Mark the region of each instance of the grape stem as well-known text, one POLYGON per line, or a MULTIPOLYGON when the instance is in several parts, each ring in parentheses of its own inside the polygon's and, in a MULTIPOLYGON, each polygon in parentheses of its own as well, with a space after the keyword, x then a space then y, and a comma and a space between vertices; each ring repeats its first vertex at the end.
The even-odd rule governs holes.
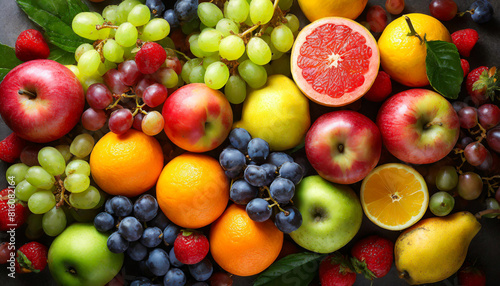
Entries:
POLYGON ((410 32, 406 35, 409 36, 413 36, 417 37, 420 41, 421 44, 425 43, 426 39, 425 38, 425 34, 423 40, 422 38, 416 31, 409 17, 405 15, 404 16, 404 17, 407 23, 410 30, 410 32))
MULTIPOLYGON (((59 194, 60 196, 59 200, 56 205, 56 208, 58 208, 64 205, 65 199, 65 194, 66 188, 65 190, 64 184, 62 180, 59 175, 57 176, 55 176, 56 182, 56 194, 59 194)), ((68 204, 69 206, 69 203, 68 204)))
POLYGON ((190 59, 187 55, 180 51, 174 49, 173 51, 178 54, 179 54, 185 58, 186 60, 190 60, 191 58, 190 59))
POLYGON ((260 22, 258 22, 258 23, 254 25, 242 33, 238 34, 238 36, 242 38, 246 35, 252 32, 258 28, 259 26, 260 28, 260 22))
POLYGON ((269 196, 268 198, 272 201, 273 201, 273 204, 269 205, 269 208, 272 208, 273 206, 277 206, 280 211, 284 212, 287 217, 290 213, 282 208, 276 200, 271 196, 269 188, 267 186, 263 186, 262 189, 266 190, 269 196))
POLYGON ((120 27, 115 25, 110 24, 110 22, 106 22, 101 25, 96 25, 96 30, 100 30, 106 28, 118 29, 120 27))
POLYGON ((477 123, 477 127, 478 126, 480 130, 474 131, 469 130, 469 131, 472 135, 476 135, 476 134, 480 133, 480 136, 476 137, 476 141, 479 143, 484 139, 487 137, 487 132, 485 128, 479 123, 477 123))

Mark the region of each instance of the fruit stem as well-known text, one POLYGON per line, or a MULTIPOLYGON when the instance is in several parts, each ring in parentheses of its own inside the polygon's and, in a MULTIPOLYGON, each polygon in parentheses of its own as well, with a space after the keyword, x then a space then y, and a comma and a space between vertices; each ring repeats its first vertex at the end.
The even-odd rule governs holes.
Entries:
POLYGON ((182 56, 187 60, 188 60, 192 59, 187 56, 187 55, 180 51, 173 49, 174 52, 181 55, 182 56))
POLYGON ((268 198, 274 203, 270 205, 269 204, 269 208, 272 208, 273 206, 277 206, 280 211, 284 212, 287 217, 290 213, 282 208, 277 201, 273 198, 272 197, 269 188, 267 186, 261 187, 266 190, 269 196, 268 198))
POLYGON ((242 33, 238 34, 238 36, 242 38, 246 35, 252 32, 258 28, 259 26, 260 28, 260 22, 256 24, 251 27, 242 33))
POLYGON ((64 184, 60 176, 55 176, 56 182, 56 194, 59 194, 60 196, 58 203, 56 204, 56 208, 58 208, 64 205, 65 199, 65 194, 66 188, 65 190, 64 184))
POLYGON ((408 279, 409 277, 409 273, 407 271, 404 271, 400 272, 398 277, 402 279, 408 279))
POLYGON ((21 89, 17 91, 19 92, 18 93, 19 95, 23 95, 25 94, 33 98, 36 98, 36 94, 27 90, 21 89))
POLYGON ((481 219, 482 217, 482 216, 490 214, 499 213, 500 213, 500 209, 488 209, 481 211, 475 214, 475 216, 477 219, 481 219))
POLYGON ((420 41, 420 42, 422 45, 425 41, 425 36, 424 34, 424 39, 417 33, 409 17, 405 15, 404 17, 407 23, 410 30, 410 32, 406 35, 409 36, 413 36, 417 37, 420 41))
POLYGON ((428 129, 433 126, 435 125, 442 126, 443 126, 443 123, 441 122, 431 122, 427 123, 424 127, 424 129, 428 129))
POLYGON ((100 30, 106 28, 118 29, 119 27, 120 26, 113 25, 109 22, 105 22, 101 25, 96 25, 96 30, 100 30))

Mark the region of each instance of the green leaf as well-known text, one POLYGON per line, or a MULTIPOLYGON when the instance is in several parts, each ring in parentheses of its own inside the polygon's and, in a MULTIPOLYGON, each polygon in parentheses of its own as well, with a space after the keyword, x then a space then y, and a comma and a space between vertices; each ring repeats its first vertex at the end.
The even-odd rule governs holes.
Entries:
POLYGON ((18 65, 22 63, 22 61, 18 60, 15 54, 15 49, 6 45, 0 43, 0 55, 2 55, 0 58, 0 81, 2 80, 9 71, 18 65))
POLYGON ((44 29, 47 35, 49 42, 68 52, 75 52, 76 48, 81 44, 89 41, 81 37, 74 33, 71 27, 71 23, 74 16, 78 13, 88 11, 88 7, 79 0, 15 0, 21 8, 28 16, 32 21, 44 29))
POLYGON ((74 53, 68 52, 59 48, 56 46, 50 46, 50 54, 48 59, 50 59, 58 62, 64 65, 70 65, 75 64, 76 60, 75 61, 74 53))
POLYGON ((446 98, 455 99, 458 97, 463 79, 463 70, 461 66, 460 57, 456 46, 452 43, 441 41, 426 41, 427 54, 426 59, 426 64, 427 76, 432 87, 446 98))
POLYGON ((320 262, 320 261, 327 255, 309 252, 302 252, 304 253, 291 254, 274 263, 258 277, 253 286, 282 286, 289 285, 308 285, 317 274, 320 262))

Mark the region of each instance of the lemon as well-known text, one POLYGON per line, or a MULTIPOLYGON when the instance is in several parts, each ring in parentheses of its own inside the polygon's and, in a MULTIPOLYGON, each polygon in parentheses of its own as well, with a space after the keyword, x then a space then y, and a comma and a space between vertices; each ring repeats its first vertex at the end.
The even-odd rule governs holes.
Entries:
POLYGON ((426 72, 426 68, 425 59, 427 54, 426 49, 426 45, 415 36, 408 35, 410 32, 409 26, 404 17, 405 16, 409 17, 413 26, 422 39, 425 37, 427 41, 438 40, 451 42, 451 37, 449 32, 445 26, 438 20, 428 15, 417 13, 412 13, 400 17, 391 22, 384 30, 379 39, 378 43, 382 68, 386 72, 395 80, 404 85, 412 87, 421 87, 429 84, 426 72))
POLYGON ((269 143, 271 149, 277 151, 289 149, 298 145, 303 139, 310 125, 309 102, 292 80, 283 75, 273 75, 268 78, 266 85, 259 89, 250 89, 243 104, 241 120, 233 125, 234 128, 244 128, 255 138, 261 138, 265 140, 269 143))
POLYGON ((368 0, 331 0, 327 1, 323 0, 298 0, 299 5, 305 16, 312 22, 321 18, 326 17, 330 17, 334 16, 343 17, 351 19, 355 19, 361 14, 364 9, 366 5, 368 0))

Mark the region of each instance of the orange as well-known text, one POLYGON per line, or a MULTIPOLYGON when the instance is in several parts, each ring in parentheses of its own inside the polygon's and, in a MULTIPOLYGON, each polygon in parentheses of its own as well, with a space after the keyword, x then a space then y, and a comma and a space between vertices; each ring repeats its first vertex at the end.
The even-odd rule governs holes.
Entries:
POLYGON ((343 17, 351 19, 356 19, 362 12, 367 4, 368 0, 332 0, 328 1, 322 0, 298 0, 298 3, 305 16, 312 22, 321 18, 326 17, 336 16, 343 17))
POLYGON ((396 163, 388 163, 380 166, 371 171, 364 179, 362 183, 360 194, 361 203, 366 216, 375 224, 385 229, 392 230, 401 230, 409 227, 419 221, 425 213, 428 206, 429 197, 426 182, 420 173, 413 168, 407 165, 396 163))
POLYGON ((279 231, 271 220, 263 222, 256 222, 250 219, 246 212, 245 207, 240 205, 232 204, 217 221, 211 225, 209 241, 210 241, 210 251, 217 264, 230 273, 240 276, 249 276, 257 274, 261 272, 271 265, 277 258, 281 250, 283 243, 283 233, 279 231))
POLYGON ((217 219, 224 211, 227 205, 229 198, 229 181, 217 160, 207 155, 191 153, 184 153, 171 160, 164 168, 158 180, 156 190, 157 200, 160 207, 164 213, 171 221, 180 226, 186 228, 199 228, 208 225, 217 219))
POLYGON ((91 173, 94 180, 102 190, 112 195, 120 195, 131 197, 138 195, 148 190, 154 186, 164 165, 162 149, 158 141, 153 137, 147 136, 142 132, 131 129, 120 136, 110 131, 100 139, 95 145, 90 157, 90 161, 91 173))

